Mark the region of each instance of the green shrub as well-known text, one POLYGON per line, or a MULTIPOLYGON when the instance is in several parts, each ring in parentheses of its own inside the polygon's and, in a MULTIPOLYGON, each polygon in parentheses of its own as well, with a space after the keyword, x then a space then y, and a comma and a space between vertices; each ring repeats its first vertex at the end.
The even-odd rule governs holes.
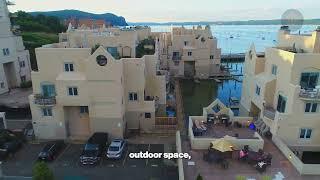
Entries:
POLYGON ((197 180, 203 180, 203 178, 199 173, 196 179, 197 180))
POLYGON ((269 176, 264 176, 263 175, 262 180, 271 180, 273 179, 269 176))
POLYGON ((28 88, 32 87, 32 82, 30 81, 24 81, 26 82, 21 82, 20 87, 21 88, 28 88))
POLYGON ((35 180, 54 180, 54 176, 52 171, 49 168, 45 162, 38 162, 33 166, 32 175, 33 175, 32 179, 35 180))
POLYGON ((246 180, 246 177, 238 175, 237 177, 236 175, 236 180, 246 180))

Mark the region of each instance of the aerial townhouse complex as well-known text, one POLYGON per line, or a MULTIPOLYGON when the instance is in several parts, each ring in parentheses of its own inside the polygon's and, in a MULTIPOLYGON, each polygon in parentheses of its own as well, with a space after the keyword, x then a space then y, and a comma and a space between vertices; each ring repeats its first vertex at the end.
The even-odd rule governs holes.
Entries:
POLYGON ((10 89, 19 87, 22 82, 28 81, 31 79, 30 75, 31 69, 29 56, 29 52, 25 48, 21 36, 16 35, 11 31, 12 27, 10 21, 9 12, 7 6, 8 5, 6 1, 2 0, 0 2, 0 94, 7 93, 10 89))
POLYGON ((200 26, 189 29, 182 27, 176 27, 172 28, 172 32, 162 33, 159 38, 159 53, 161 61, 160 67, 164 69, 169 69, 172 76, 189 77, 194 77, 202 79, 206 79, 219 73, 220 72, 221 54, 221 49, 217 47, 217 39, 213 36, 211 31, 210 26, 203 27, 200 26))
MULTIPOLYGON (((256 53, 254 44, 250 49, 246 55, 242 97, 241 104, 257 118, 257 128, 264 132, 270 132, 273 136, 282 140, 295 155, 303 161, 303 156, 307 156, 309 152, 320 152, 320 105, 320 82, 319 78, 320 72, 320 30, 319 28, 309 35, 297 34, 291 34, 287 26, 282 26, 278 33, 278 44, 274 47, 266 48, 265 53, 256 53)), ((288 159, 293 159, 291 154, 288 159)))
POLYGON ((29 98, 33 119, 33 125, 36 137, 42 139, 85 139, 95 132, 108 132, 111 138, 122 138, 128 129, 137 129, 144 132, 152 132, 155 122, 155 115, 159 107, 165 107, 166 101, 166 77, 157 73, 158 55, 146 55, 141 58, 136 58, 135 49, 140 40, 149 36, 149 28, 134 29, 102 28, 96 29, 75 29, 70 26, 66 32, 59 35, 60 43, 46 45, 36 49, 36 53, 39 70, 32 73, 33 93, 29 98))

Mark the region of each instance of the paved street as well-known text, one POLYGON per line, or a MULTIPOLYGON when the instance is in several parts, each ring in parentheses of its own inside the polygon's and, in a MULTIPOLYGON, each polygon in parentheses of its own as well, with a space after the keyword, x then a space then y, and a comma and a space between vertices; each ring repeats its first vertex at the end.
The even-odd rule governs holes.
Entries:
MULTIPOLYGON (((81 144, 68 144, 64 150, 59 155, 54 162, 48 163, 50 168, 52 169, 57 179, 74 180, 115 179, 119 179, 123 180, 130 179, 148 180, 152 179, 161 180, 174 180, 178 179, 177 174, 177 167, 168 167, 164 164, 162 159, 129 159, 129 152, 143 152, 147 151, 152 152, 164 152, 164 144, 129 144, 124 157, 119 160, 110 160, 104 157, 102 159, 97 166, 84 166, 79 163, 79 158, 83 145, 81 144)), ((20 151, 16 153, 14 157, 11 157, 4 161, 2 166, 4 176, 17 176, 30 177, 32 174, 32 166, 36 161, 39 152, 40 152, 44 145, 45 144, 26 144, 20 151)))

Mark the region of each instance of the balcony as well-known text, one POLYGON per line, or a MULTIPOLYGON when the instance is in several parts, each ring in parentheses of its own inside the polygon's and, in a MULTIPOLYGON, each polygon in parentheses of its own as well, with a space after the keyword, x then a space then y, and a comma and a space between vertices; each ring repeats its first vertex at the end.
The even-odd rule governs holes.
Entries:
POLYGON ((275 118, 276 110, 274 108, 270 107, 265 107, 263 113, 264 117, 266 117, 272 120, 276 119, 275 118))
POLYGON ((38 105, 55 105, 56 103, 56 98, 54 97, 44 97, 44 96, 40 94, 36 94, 34 97, 34 103, 38 105))
POLYGON ((299 95, 300 98, 308 100, 320 100, 320 89, 316 89, 310 90, 301 89, 299 95))

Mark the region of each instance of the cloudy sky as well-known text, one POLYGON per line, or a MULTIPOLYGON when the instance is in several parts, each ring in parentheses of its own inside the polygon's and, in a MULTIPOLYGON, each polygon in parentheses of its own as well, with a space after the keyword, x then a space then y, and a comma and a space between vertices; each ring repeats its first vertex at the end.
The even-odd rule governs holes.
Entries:
POLYGON ((99 14, 109 12, 118 15, 124 16, 128 22, 161 22, 184 21, 207 21, 230 20, 244 20, 267 19, 279 19, 284 11, 288 9, 298 9, 303 14, 305 18, 320 18, 319 10, 320 4, 320 0, 13 0, 17 5, 10 7, 11 11, 23 10, 24 11, 46 11, 68 9, 75 9, 99 14))

